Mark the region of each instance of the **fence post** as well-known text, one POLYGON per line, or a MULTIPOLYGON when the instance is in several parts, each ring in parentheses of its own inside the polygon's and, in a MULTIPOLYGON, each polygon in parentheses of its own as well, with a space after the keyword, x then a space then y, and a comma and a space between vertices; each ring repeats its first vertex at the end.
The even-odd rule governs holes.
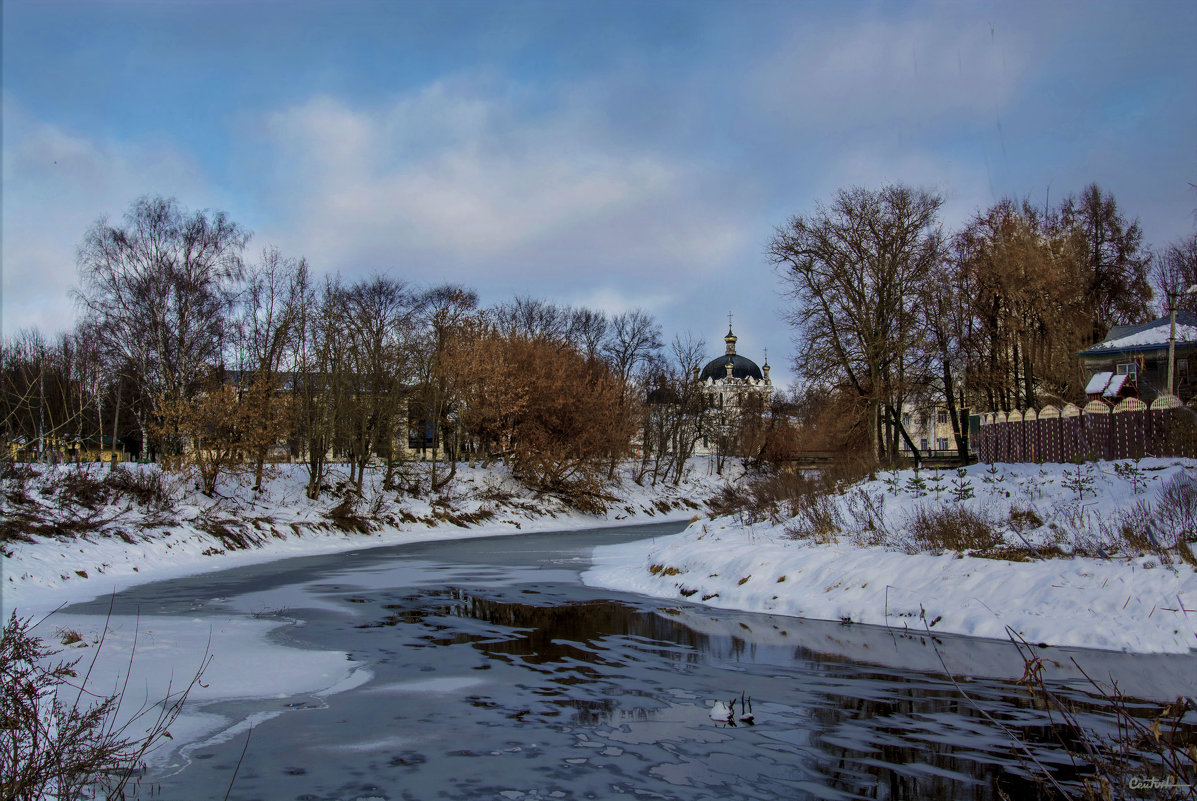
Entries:
POLYGON ((1007 417, 1007 424, 1010 440, 1009 462, 1020 462, 1025 461, 1025 433, 1022 413, 1017 410, 1012 410, 1007 417))
POLYGON ((1042 460, 1046 462, 1058 462, 1062 461, 1060 410, 1049 404, 1039 411, 1038 415, 1039 443, 1042 450, 1042 460))
POLYGON ((1148 418, 1146 404, 1137 398, 1125 398, 1115 406, 1112 413, 1113 439, 1113 459, 1142 458, 1146 452, 1146 437, 1148 418))
POLYGON ((1110 408, 1105 402, 1098 400, 1092 400, 1084 407, 1081 427, 1084 435, 1084 441, 1082 445, 1083 454, 1082 458, 1091 459, 1110 459, 1112 454, 1110 408))
POLYGON ((1061 461, 1066 462, 1076 461, 1081 451, 1081 410, 1073 404, 1069 403, 1061 409, 1061 461))
POLYGON ((1010 432, 1005 412, 994 412, 994 428, 996 432, 995 462, 1010 462, 1010 432))
POLYGON ((1025 461, 1036 462, 1043 460, 1041 441, 1041 431, 1037 413, 1035 409, 1029 407, 1023 414, 1025 461))
POLYGON ((1174 440, 1175 417, 1182 406, 1181 401, 1177 396, 1165 393, 1160 395, 1151 403, 1149 411, 1150 423, 1150 440, 1149 453, 1153 456, 1162 457, 1178 455, 1178 443, 1174 440))

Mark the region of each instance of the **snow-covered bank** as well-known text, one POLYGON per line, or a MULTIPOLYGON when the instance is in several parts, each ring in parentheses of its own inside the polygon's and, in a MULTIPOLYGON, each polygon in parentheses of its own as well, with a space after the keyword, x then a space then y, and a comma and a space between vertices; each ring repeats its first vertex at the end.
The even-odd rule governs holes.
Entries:
MULTIPOLYGON (((378 477, 371 474, 355 515, 373 526, 366 532, 346 531, 330 522, 342 497, 332 492, 313 502, 304 493, 306 474, 301 466, 283 466, 260 494, 233 482, 222 487, 218 499, 207 498, 180 482, 169 482, 174 507, 165 520, 145 525, 150 515, 120 499, 93 510, 97 518, 116 518, 103 529, 76 537, 35 536, 32 542, 4 542, 0 605, 5 619, 14 610, 24 616, 39 616, 66 603, 88 600, 141 583, 288 558, 408 543, 690 519, 724 479, 715 474, 706 460, 696 460, 681 486, 639 486, 625 476, 610 492, 616 499, 604 515, 583 514, 550 497, 537 497, 514 481, 501 466, 484 469, 461 466, 456 480, 433 500, 377 489, 378 477), (220 535, 220 529, 234 528, 252 543, 250 548, 234 549, 220 535)), ((55 500, 47 493, 46 506, 55 500)))
MULTIPOLYGON (((77 468, 63 466, 4 488, 0 514, 9 515, 5 525, 29 519, 29 528, 2 542, 2 614, 45 619, 32 633, 52 644, 65 643, 60 659, 80 658, 89 691, 102 696, 123 693, 120 724, 147 708, 152 712, 131 724, 130 735, 150 728, 155 703, 184 689, 203 666, 202 680, 192 686, 181 716, 170 726, 171 737, 149 759, 157 772, 185 768, 189 752, 237 736, 271 717, 323 704, 326 697, 364 684, 373 677, 369 666, 352 660, 346 651, 296 649, 277 636, 279 627, 299 624, 281 611, 213 608, 209 599, 197 598, 194 612, 180 615, 79 614, 53 611, 66 604, 98 598, 138 584, 288 558, 410 543, 690 519, 723 480, 698 459, 681 487, 644 487, 625 479, 609 489, 615 500, 605 515, 582 514, 551 498, 534 496, 498 467, 486 470, 461 467, 457 478, 433 500, 380 490, 373 474, 353 510, 344 508, 344 491, 331 491, 315 503, 305 496, 303 467, 282 468, 260 494, 232 481, 221 487, 218 499, 205 498, 185 482, 166 479, 167 504, 144 504, 90 483, 66 492, 61 481, 77 468), (255 711, 246 718, 240 704, 253 699, 255 711), (238 539, 250 543, 246 549, 230 547, 238 539)), ((85 468, 94 480, 106 475, 93 466, 85 468)))
POLYGON ((1008 628, 1032 643, 1151 653, 1185 653, 1197 650, 1197 574, 1191 564, 1173 557, 1168 564, 1155 553, 1117 553, 1111 540, 1123 514, 1142 502, 1150 513, 1162 488, 1191 480, 1197 468, 1191 460, 1143 460, 1140 464, 1030 465, 974 466, 952 480, 971 485, 973 498, 953 498, 945 479, 936 498, 934 476, 904 470, 852 488, 834 500, 845 505, 866 496, 882 511, 878 524, 898 532, 915 511, 962 505, 1006 526, 999 532, 1010 546, 1056 553, 1097 549, 1109 558, 1068 555, 1014 562, 956 553, 930 553, 862 544, 859 537, 842 536, 821 544, 812 538, 794 539, 794 523, 739 525, 727 519, 695 522, 681 534, 656 540, 601 548, 583 580, 591 585, 733 609, 1006 639, 1008 628))

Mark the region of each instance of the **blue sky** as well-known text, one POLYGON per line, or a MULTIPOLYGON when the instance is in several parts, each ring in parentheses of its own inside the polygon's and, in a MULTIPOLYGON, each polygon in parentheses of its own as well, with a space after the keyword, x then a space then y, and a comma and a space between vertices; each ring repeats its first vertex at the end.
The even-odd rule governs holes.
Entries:
POLYGON ((1197 2, 882 3, 718 2, 70 2, 5 0, 3 4, 3 331, 63 329, 74 319, 75 249, 88 226, 103 214, 117 219, 139 194, 173 195, 190 208, 222 209, 254 232, 249 257, 269 245, 351 278, 385 271, 422 286, 450 280, 474 286, 488 303, 524 294, 615 311, 642 306, 658 316, 668 337, 690 331, 720 352, 729 310, 735 314, 741 352, 758 360, 767 346, 777 379, 787 380, 792 349, 776 278, 764 255, 774 228, 843 187, 901 181, 941 192, 949 230, 1003 196, 1055 201, 1095 180, 1162 246, 1192 232, 1197 199, 1197 2))

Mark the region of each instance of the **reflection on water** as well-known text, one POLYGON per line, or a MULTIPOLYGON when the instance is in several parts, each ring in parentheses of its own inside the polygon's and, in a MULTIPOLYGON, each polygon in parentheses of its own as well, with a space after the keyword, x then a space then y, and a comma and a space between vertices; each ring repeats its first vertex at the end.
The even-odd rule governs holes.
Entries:
MULTIPOLYGON (((999 790, 1016 799, 1045 797, 994 720, 1016 733, 1063 782, 1079 778, 1061 742, 1062 735, 1022 689, 1010 683, 970 682, 965 696, 947 678, 880 670, 821 656, 805 647, 751 641, 751 626, 741 621, 739 637, 708 635, 680 622, 678 610, 647 611, 629 604, 609 601, 582 601, 545 605, 483 597, 456 588, 419 593, 382 606, 387 614, 359 628, 415 627, 406 635, 431 646, 468 645, 487 657, 547 676, 547 683, 527 690, 535 702, 506 716, 514 721, 552 724, 603 730, 602 738, 586 734, 582 747, 597 747, 605 740, 622 744, 597 751, 602 757, 624 757, 628 745, 662 746, 679 760, 655 765, 648 774, 675 786, 731 789, 740 797, 791 797, 796 790, 816 797, 919 799, 1000 798, 999 790), (706 696, 661 690, 659 677, 632 688, 620 681, 627 668, 648 663, 680 671, 708 664, 717 652, 731 664, 721 665, 732 682, 706 696), (746 691, 755 697, 761 733, 747 744, 733 739, 706 714, 712 700, 729 700, 746 691), (766 666, 791 665, 790 675, 757 675, 758 660, 766 666), (582 684, 601 687, 602 698, 577 697, 582 684)), ((1104 731, 1110 728, 1102 703, 1074 689, 1058 686, 1078 716, 1104 731)), ((472 695, 468 699, 475 708, 497 709, 504 706, 488 696, 472 695)), ((944 644, 919 636, 907 637, 933 650, 944 644)), ((588 757, 573 760, 579 766, 594 761, 588 757)))
MULTIPOLYGON (((1064 781, 1078 776, 1049 718, 1017 683, 1023 664, 1010 644, 674 605, 586 588, 575 579, 588 540, 530 536, 517 543, 460 543, 362 555, 352 563, 316 560, 218 578, 216 610, 286 607, 304 625, 278 630, 280 640, 301 647, 343 651, 370 668, 374 680, 361 687, 322 699, 294 697, 213 705, 208 711, 238 722, 286 709, 256 728, 229 798, 285 801, 372 799, 776 799, 1032 799, 1049 797, 1031 780, 1002 727, 1015 732, 1064 781), (710 719, 711 706, 743 695, 752 697, 757 725, 732 727, 710 719), (959 688, 942 671, 941 659, 958 679, 959 688)), ((1112 675, 1156 698, 1194 695, 1193 657, 1153 658, 1048 649, 1061 666, 1052 673, 1052 685, 1085 724, 1112 734, 1114 721, 1104 702, 1089 695, 1070 659, 1075 657, 1095 676, 1112 675)), ((222 799, 244 743, 242 736, 189 746, 190 767, 175 776, 159 777, 164 798, 222 799)), ((140 590, 129 602, 191 611, 209 576, 140 590)))

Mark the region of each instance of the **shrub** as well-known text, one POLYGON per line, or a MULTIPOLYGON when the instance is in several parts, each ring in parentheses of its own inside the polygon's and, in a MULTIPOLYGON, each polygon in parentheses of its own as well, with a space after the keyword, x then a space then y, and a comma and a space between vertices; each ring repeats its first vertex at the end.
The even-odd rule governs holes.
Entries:
POLYGON ((6 799, 71 799, 83 797, 125 798, 144 764, 144 757, 169 734, 167 729, 179 713, 190 690, 201 677, 203 666, 183 691, 171 694, 157 704, 145 706, 123 725, 116 721, 121 696, 97 696, 78 680, 77 661, 48 663, 55 653, 33 634, 29 620, 12 615, 5 625, 0 642, 0 677, 3 723, 0 727, 0 796, 6 799), (143 727, 149 718, 145 735, 132 736, 130 726, 143 727), (88 707, 82 704, 84 697, 98 699, 88 707))
POLYGON ((797 500, 795 510, 796 514, 785 528, 786 534, 793 539, 809 539, 818 544, 825 544, 835 541, 836 536, 842 531, 843 521, 834 498, 824 493, 812 493, 797 500))
POLYGON ((857 489, 846 497, 847 511, 852 520, 853 544, 869 546, 883 545, 890 546, 895 545, 897 538, 889 525, 885 510, 886 495, 882 492, 872 496, 865 489, 857 489))
POLYGON ((959 552, 970 551, 988 552, 1004 542, 995 529, 994 522, 984 514, 962 506, 935 508, 920 505, 915 508, 906 525, 913 543, 916 548, 940 551, 947 550, 959 552))
POLYGON ((1011 528, 1020 533, 1024 533, 1038 528, 1044 525, 1043 519, 1033 507, 1029 506, 1024 508, 1016 505, 1011 505, 1009 516, 1011 528))
POLYGON ((1197 560, 1192 547, 1197 541, 1197 480, 1191 473, 1179 473, 1163 485, 1154 507, 1156 527, 1162 538, 1161 547, 1170 550, 1174 549, 1184 561, 1197 566, 1197 560))
MULTIPOLYGON (((1196 708, 1192 700, 1183 697, 1162 706, 1147 705, 1124 696, 1116 684, 1105 686, 1076 665, 1097 696, 1103 698, 1113 712, 1117 722, 1116 735, 1105 736, 1086 726, 1076 712, 1074 701, 1056 693, 1045 679, 1047 662, 1025 641, 1010 634, 1026 665, 1021 683, 1030 693, 1037 707, 1046 711, 1056 736, 1082 777, 1076 793, 1058 783, 1042 763, 1034 764, 1035 779, 1046 790, 1049 786, 1065 798, 1082 798, 1088 801, 1104 801, 1115 798, 1197 799, 1197 739, 1189 714, 1196 708)), ((1030 753, 1026 743, 1019 740, 1013 730, 1007 729, 1021 750, 1030 753)))

